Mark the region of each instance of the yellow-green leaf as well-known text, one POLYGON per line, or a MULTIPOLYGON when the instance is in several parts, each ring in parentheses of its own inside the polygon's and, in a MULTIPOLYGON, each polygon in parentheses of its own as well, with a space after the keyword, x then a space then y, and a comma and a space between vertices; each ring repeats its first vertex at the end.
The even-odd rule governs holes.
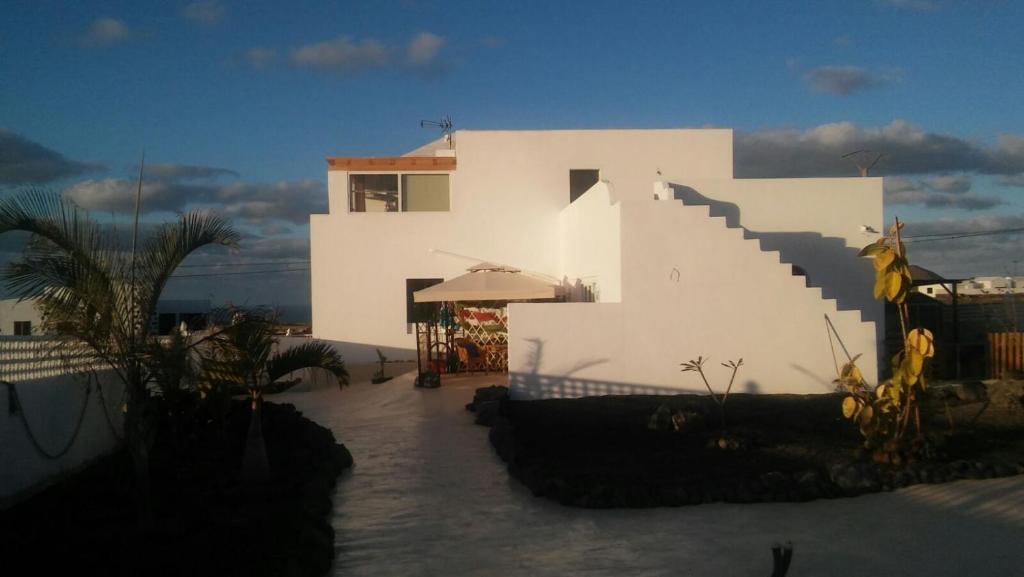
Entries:
POLYGON ((859 404, 853 396, 847 396, 842 403, 842 411, 845 418, 852 419, 857 413, 859 408, 859 404))
POLYGON ((898 296, 903 285, 903 277, 899 272, 891 271, 885 274, 885 295, 888 300, 893 300, 898 296))
POLYGON ((888 248, 886 248, 875 255, 873 264, 876 271, 884 270, 886 268, 895 260, 896 256, 894 252, 888 248))
POLYGON ((907 348, 916 350, 922 354, 925 358, 934 356, 934 340, 931 332, 926 329, 914 329, 908 333, 907 342, 907 348))
POLYGON ((918 349, 914 348, 907 348, 904 363, 908 375, 913 375, 915 378, 921 374, 924 364, 924 357, 918 349))
POLYGON ((890 399, 891 399, 894 406, 899 406, 901 398, 901 387, 893 386, 888 388, 888 394, 890 399))
POLYGON ((873 256, 884 250, 889 250, 885 245, 886 238, 883 237, 864 247, 858 254, 859 257, 873 256))
POLYGON ((845 381, 853 381, 853 383, 860 383, 863 379, 860 369, 851 361, 843 366, 841 373, 841 379, 845 381))
POLYGON ((865 405, 859 414, 858 418, 862 426, 866 426, 870 424, 874 416, 874 411, 870 405, 865 405))
POLYGON ((886 288, 885 280, 887 276, 884 272, 878 272, 876 275, 876 281, 874 287, 874 298, 879 299, 883 298, 886 288))

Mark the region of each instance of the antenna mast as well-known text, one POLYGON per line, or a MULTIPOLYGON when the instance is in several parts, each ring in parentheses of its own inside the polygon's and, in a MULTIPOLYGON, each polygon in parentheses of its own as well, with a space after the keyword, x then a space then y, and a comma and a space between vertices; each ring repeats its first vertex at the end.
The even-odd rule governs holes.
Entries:
POLYGON ((428 127, 435 127, 440 129, 444 139, 448 144, 450 149, 454 149, 454 126, 450 115, 444 115, 440 121, 421 120, 420 124, 421 128, 428 127))
POLYGON ((842 156, 843 159, 854 157, 850 160, 857 166, 861 177, 867 177, 870 175, 870 171, 885 154, 881 153, 877 154, 874 159, 868 163, 864 161, 870 157, 872 151, 863 149, 848 153, 842 156))

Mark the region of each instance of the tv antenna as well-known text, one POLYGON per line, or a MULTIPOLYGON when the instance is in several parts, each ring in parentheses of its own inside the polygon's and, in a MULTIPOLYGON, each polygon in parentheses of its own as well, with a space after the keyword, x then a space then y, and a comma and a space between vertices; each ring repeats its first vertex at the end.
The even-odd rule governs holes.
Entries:
POLYGON ((852 162, 857 166, 861 177, 868 177, 871 170, 885 154, 881 153, 877 154, 871 162, 866 162, 872 156, 872 151, 866 149, 862 149, 842 155, 842 159, 851 158, 852 162))
POLYGON ((448 115, 444 115, 440 121, 425 120, 421 120, 420 124, 421 128, 428 127, 435 127, 440 129, 444 139, 448 144, 450 149, 454 148, 454 139, 453 135, 454 131, 454 126, 451 117, 448 115))

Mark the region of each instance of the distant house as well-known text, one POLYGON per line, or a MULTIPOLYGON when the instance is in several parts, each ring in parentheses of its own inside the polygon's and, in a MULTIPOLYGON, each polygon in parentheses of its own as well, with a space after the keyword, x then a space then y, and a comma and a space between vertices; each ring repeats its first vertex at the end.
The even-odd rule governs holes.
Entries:
POLYGON ((151 329, 154 334, 165 335, 181 327, 183 322, 188 330, 193 331, 206 329, 211 311, 211 302, 207 299, 198 299, 176 300, 169 299, 158 301, 155 313, 150 321, 151 329))
POLYGON ((508 304, 507 355, 513 397, 526 398, 627 393, 664 393, 704 389, 697 376, 679 371, 681 361, 710 356, 709 372, 717 382, 728 376, 718 363, 743 357, 736 391, 814 393, 831 391, 837 362, 858 353, 863 373, 874 376, 884 308, 872 298, 873 278, 870 261, 856 257, 858 250, 878 236, 864 231, 882 230, 882 187, 880 178, 733 179, 733 133, 725 129, 461 131, 398 157, 327 158, 329 214, 311 215, 313 335, 336 342, 350 360, 372 360, 375 347, 413 351, 417 345, 407 313, 411 290, 460 275, 480 260, 506 265, 572 288, 565 302, 508 304), (835 329, 831 345, 825 317, 835 329))
MULTIPOLYGON (((1024 294, 1024 277, 1004 276, 979 276, 968 279, 956 281, 958 295, 991 295, 1024 294)), ((952 290, 949 283, 941 283, 923 284, 916 287, 917 292, 935 297, 946 295, 952 290)))
MULTIPOLYGON (((151 329, 156 334, 165 335, 180 327, 183 321, 190 330, 206 329, 211 308, 209 299, 196 299, 194 300, 162 300, 158 302, 156 312, 150 320, 151 329)), ((40 334, 42 323, 42 316, 34 300, 5 299, 0 301, 0 335, 8 335, 23 336, 40 334)))
POLYGON ((30 300, 4 299, 0 301, 0 335, 26 336, 39 333, 42 321, 42 317, 34 302, 30 300))

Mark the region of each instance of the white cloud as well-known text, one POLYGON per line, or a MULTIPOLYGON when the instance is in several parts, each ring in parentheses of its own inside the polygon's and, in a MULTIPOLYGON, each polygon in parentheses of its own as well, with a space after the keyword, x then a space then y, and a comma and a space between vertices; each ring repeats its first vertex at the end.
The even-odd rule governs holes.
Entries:
POLYGON ((951 194, 963 194, 968 192, 971 188, 971 179, 965 175, 940 175, 926 180, 925 183, 929 188, 935 191, 951 194))
POLYGON ((41 184, 79 175, 102 168, 99 164, 76 161, 66 158, 63 154, 0 127, 0 185, 9 184, 41 184))
MULTIPOLYGON (((326 193, 322 183, 314 180, 280 181, 275 183, 223 182, 223 177, 237 177, 237 173, 226 169, 211 167, 169 164, 158 164, 148 167, 143 181, 141 210, 145 213, 162 212, 181 212, 191 208, 210 207, 225 215, 253 225, 262 226, 272 223, 308 224, 309 214, 326 211, 326 193)), ((65 190, 65 196, 86 209, 125 213, 133 211, 138 182, 130 179, 107 178, 81 181, 65 190)))
POLYGON ((858 92, 887 85, 899 77, 899 71, 890 71, 886 72, 870 71, 862 67, 849 65, 823 65, 811 69, 803 75, 804 80, 816 91, 845 96, 858 92))
POLYGON ((1024 228, 1024 214, 1012 215, 989 215, 966 219, 941 219, 907 223, 903 233, 907 238, 908 257, 912 263, 925 267, 945 276, 962 278, 980 275, 1000 275, 1005 273, 1017 255, 1024 252, 1024 233, 1010 233, 942 240, 929 240, 922 242, 911 238, 916 236, 971 232, 988 232, 1024 228))
POLYGON ((1001 177, 998 182, 1001 186, 1016 187, 1024 187, 1024 172, 1019 174, 1011 175, 1001 177))
POLYGON ((273 64, 277 58, 277 54, 275 50, 258 47, 254 47, 245 51, 242 56, 247 63, 254 68, 259 69, 265 68, 273 64))
POLYGON ((105 16, 96 19, 85 32, 80 37, 80 45, 87 47, 100 47, 113 45, 127 40, 135 33, 123 22, 114 18, 105 16))
POLYGON ((995 145, 988 145, 947 134, 929 132, 904 120, 896 120, 882 127, 861 127, 851 122, 823 124, 809 129, 769 129, 748 133, 737 133, 735 144, 735 164, 737 177, 752 177, 857 176, 857 167, 842 156, 857 150, 867 150, 884 155, 872 171, 872 175, 921 175, 939 173, 971 173, 1010 176, 1024 173, 1024 139, 1014 135, 1002 135, 995 145))
POLYGON ((191 21, 202 26, 212 26, 217 24, 222 21, 226 13, 226 9, 222 3, 217 0, 199 0, 186 5, 182 10, 182 16, 191 21))
POLYGON ((360 41, 354 41, 345 35, 332 40, 296 48, 292 53, 291 60, 297 66, 314 68, 326 72, 345 73, 354 72, 366 69, 384 67, 390 63, 392 50, 379 41, 372 39, 367 39, 360 41))
POLYGON ((445 42, 443 37, 427 32, 421 32, 415 36, 409 41, 407 49, 407 56, 409 63, 415 66, 420 66, 427 65, 434 61, 439 51, 445 42))
POLYGON ((897 176, 884 178, 884 196, 886 205, 912 205, 930 208, 942 208, 972 211, 989 209, 1005 203, 1000 197, 974 194, 969 192, 972 185, 970 177, 962 175, 943 175, 916 182, 908 178, 897 176))
POLYGON ((372 69, 404 69, 434 76, 444 71, 445 67, 438 57, 446 42, 445 38, 429 32, 420 32, 414 36, 404 45, 393 45, 371 38, 356 40, 344 35, 328 41, 302 46, 292 50, 290 60, 294 66, 310 68, 324 72, 340 74, 352 73, 372 69))

